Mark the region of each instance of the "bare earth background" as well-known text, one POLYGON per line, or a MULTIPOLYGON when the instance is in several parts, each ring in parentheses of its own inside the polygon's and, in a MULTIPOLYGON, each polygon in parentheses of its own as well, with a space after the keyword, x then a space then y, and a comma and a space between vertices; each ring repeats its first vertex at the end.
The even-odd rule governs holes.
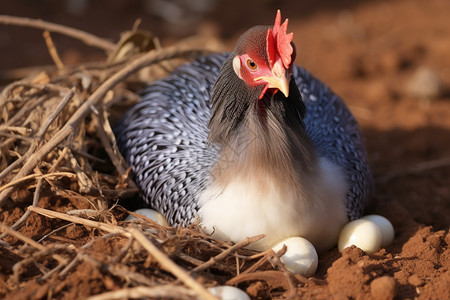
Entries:
MULTIPOLYGON (((142 18, 141 28, 151 30, 165 46, 190 35, 200 35, 218 39, 223 42, 225 50, 230 50, 241 33, 251 26, 258 24, 272 24, 277 7, 281 9, 283 17, 289 17, 289 30, 293 32, 298 54, 296 63, 305 67, 325 82, 345 100, 359 121, 365 136, 371 164, 376 181, 376 191, 367 212, 383 215, 390 219, 397 231, 394 245, 368 256, 354 247, 341 254, 335 249, 323 254, 314 280, 298 286, 298 297, 304 299, 403 299, 450 299, 450 86, 450 4, 449 0, 345 1, 219 1, 204 13, 186 11, 173 21, 160 15, 166 8, 153 4, 158 1, 90 1, 85 9, 70 8, 61 1, 21 1, 1 0, 0 14, 33 17, 82 29, 117 42, 120 32, 130 29, 137 18, 142 18), (393 282, 396 289, 389 289, 393 282)), ((40 31, 32 29, 0 25, 0 82, 8 70, 35 65, 52 64, 40 31)), ((115 288, 116 282, 104 279, 102 274, 78 267, 71 276, 76 290, 63 293, 64 298, 80 298, 115 288)), ((54 40, 65 64, 104 59, 103 54, 76 41, 54 34, 54 40)), ((19 299, 46 297, 35 293, 38 286, 29 283, 18 290, 9 292, 0 275, 0 297, 19 299)), ((21 228, 20 232, 36 239, 50 231, 51 223, 35 218, 21 228)), ((58 232, 55 238, 66 242, 86 240, 90 233, 81 227, 75 227, 70 230, 58 232)), ((23 208, 15 208, 0 212, 0 221, 12 224, 23 212, 23 208)), ((61 210, 61 203, 51 202, 41 204, 50 209, 61 210)), ((99 246, 99 253, 118 251, 113 247, 99 246)))

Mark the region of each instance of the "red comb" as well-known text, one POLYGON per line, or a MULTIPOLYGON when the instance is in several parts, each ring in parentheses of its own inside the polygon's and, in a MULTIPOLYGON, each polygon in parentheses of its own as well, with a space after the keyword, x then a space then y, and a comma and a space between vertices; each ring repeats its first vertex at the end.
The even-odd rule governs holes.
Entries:
POLYGON ((293 52, 293 48, 291 44, 293 37, 293 33, 286 34, 288 24, 288 20, 287 18, 283 24, 281 24, 281 15, 280 10, 278 10, 273 28, 269 29, 267 34, 266 45, 269 63, 271 69, 279 56, 285 68, 287 69, 291 63, 291 56, 293 52))

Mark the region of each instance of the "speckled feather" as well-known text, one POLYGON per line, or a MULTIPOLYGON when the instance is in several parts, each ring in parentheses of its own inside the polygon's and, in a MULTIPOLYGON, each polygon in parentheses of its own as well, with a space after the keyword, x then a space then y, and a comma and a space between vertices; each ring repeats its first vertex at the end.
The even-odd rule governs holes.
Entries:
MULTIPOLYGON (((195 216, 199 208, 197 203, 199 196, 211 179, 211 169, 219 157, 219 148, 207 141, 209 130, 207 126, 210 118, 210 96, 212 87, 223 64, 229 53, 204 56, 191 63, 181 66, 167 78, 153 83, 144 90, 141 101, 129 111, 115 129, 120 150, 131 167, 145 205, 161 212, 173 226, 181 223, 188 224, 195 216)), ((368 164, 361 134, 356 121, 342 100, 326 86, 301 67, 294 66, 293 75, 307 108, 306 116, 304 120, 306 131, 310 137, 319 155, 329 159, 343 169, 350 187, 345 204, 350 221, 359 218, 372 188, 372 179, 368 164)))

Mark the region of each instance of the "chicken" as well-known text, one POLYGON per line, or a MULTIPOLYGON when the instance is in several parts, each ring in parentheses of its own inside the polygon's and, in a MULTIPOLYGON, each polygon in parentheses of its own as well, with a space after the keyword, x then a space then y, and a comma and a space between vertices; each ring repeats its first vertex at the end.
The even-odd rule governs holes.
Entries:
POLYGON ((360 218, 372 188, 372 179, 362 137, 356 121, 341 99, 304 69, 293 64, 296 54, 292 33, 287 34, 288 19, 281 25, 281 16, 278 10, 274 26, 254 26, 241 36, 233 52, 207 55, 180 67, 167 78, 150 84, 143 92, 142 100, 127 113, 116 129, 119 147, 132 169, 144 203, 162 213, 172 225, 199 222, 205 231, 220 239, 236 242, 248 236, 267 234, 263 239, 252 245, 253 249, 264 250, 287 237, 298 236, 306 238, 320 251, 334 247, 341 229, 348 221, 360 218))

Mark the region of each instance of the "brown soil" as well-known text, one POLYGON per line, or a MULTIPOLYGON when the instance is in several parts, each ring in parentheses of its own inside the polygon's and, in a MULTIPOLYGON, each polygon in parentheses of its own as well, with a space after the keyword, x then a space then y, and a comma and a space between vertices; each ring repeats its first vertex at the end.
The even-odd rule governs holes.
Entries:
MULTIPOLYGON (((450 29, 449 22, 450 4, 449 0, 347 1, 327 1, 320 6, 314 1, 291 2, 261 1, 248 1, 243 7, 242 1, 220 1, 214 12, 192 26, 192 31, 184 31, 179 35, 175 25, 170 27, 162 21, 143 12, 139 1, 129 1, 126 5, 114 0, 104 11, 105 0, 93 3, 83 17, 68 16, 55 1, 44 1, 42 7, 27 1, 1 1, 0 10, 5 14, 36 17, 86 30, 95 34, 117 40, 118 33, 131 27, 133 20, 139 17, 144 18, 141 27, 149 29, 161 37, 163 44, 168 44, 187 35, 200 33, 221 38, 230 49, 241 32, 251 25, 260 23, 271 24, 276 8, 281 7, 283 15, 290 18, 289 29, 293 31, 298 53, 297 63, 307 68, 344 98, 359 121, 365 136, 371 164, 376 182, 376 191, 366 212, 386 216, 394 225, 396 232, 394 244, 370 256, 355 248, 347 249, 341 254, 335 249, 321 255, 318 270, 314 278, 298 285, 298 299, 450 299, 450 182, 450 29), (442 89, 425 97, 408 89, 408 85, 420 69, 430 69, 442 82, 442 89)), ((20 258, 13 252, 0 247, 0 296, 9 299, 36 299, 58 297, 68 299, 79 298, 121 288, 123 283, 113 276, 105 274, 87 264, 78 266, 62 282, 56 275, 42 282, 30 280, 40 271, 31 269, 25 273, 24 283, 20 288, 12 289, 6 282, 12 271, 12 267, 20 258)), ((0 39, 1 70, 51 63, 39 32, 29 29, 1 26, 0 39)), ((102 54, 63 38, 54 38, 65 63, 98 59, 102 54)), ((19 232, 36 240, 62 224, 33 213, 19 232)), ((83 226, 71 226, 48 237, 53 241, 82 245, 90 240, 94 230, 83 226)), ((99 260, 106 261, 119 253, 125 241, 118 238, 116 243, 98 242, 90 249, 99 260)), ((44 196, 38 206, 58 211, 65 211, 69 208, 89 208, 89 203, 76 203, 65 200, 46 201, 44 196)), ((265 284, 253 283, 240 286, 257 299, 271 296, 286 297, 283 293, 270 294, 265 284)), ((23 214, 28 203, 10 208, 0 212, 0 221, 11 224, 23 214)), ((18 240, 7 238, 8 243, 15 244, 18 240)), ((136 270, 144 267, 136 264, 136 270)))

